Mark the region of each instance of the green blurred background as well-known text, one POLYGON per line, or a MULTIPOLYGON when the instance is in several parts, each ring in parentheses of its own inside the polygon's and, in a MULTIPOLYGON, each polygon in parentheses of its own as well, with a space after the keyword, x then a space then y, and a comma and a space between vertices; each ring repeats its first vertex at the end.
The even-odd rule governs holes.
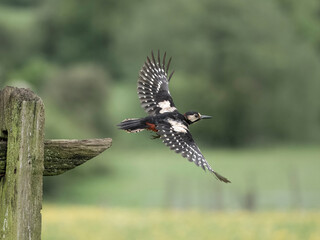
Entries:
MULTIPOLYGON (((56 211, 62 206, 78 206, 89 205, 106 209, 146 209, 214 211, 224 212, 235 211, 319 211, 320 204, 320 2, 316 0, 201 0, 197 1, 185 0, 170 1, 124 0, 0 0, 0 88, 9 85, 30 88, 43 99, 46 107, 46 138, 86 138, 113 137, 113 146, 99 157, 72 171, 57 177, 46 177, 44 184, 45 206, 54 204, 56 211), (173 57, 171 66, 175 71, 170 87, 176 105, 181 112, 195 110, 215 117, 190 127, 195 139, 210 164, 219 172, 231 180, 232 184, 225 185, 165 147, 159 140, 150 141, 150 133, 129 134, 118 130, 115 125, 125 118, 144 116, 136 92, 136 82, 140 68, 152 49, 164 52, 173 57)), ((312 239, 314 232, 320 233, 319 223, 312 223, 301 230, 302 239, 312 239)), ((62 239, 49 234, 56 226, 46 224, 45 214, 46 239, 62 239)), ((174 238, 188 239, 177 234, 174 238)))

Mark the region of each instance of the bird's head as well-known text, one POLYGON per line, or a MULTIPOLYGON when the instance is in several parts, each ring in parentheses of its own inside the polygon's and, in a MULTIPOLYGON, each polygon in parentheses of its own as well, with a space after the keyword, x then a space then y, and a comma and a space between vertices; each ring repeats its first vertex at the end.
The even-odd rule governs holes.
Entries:
POLYGON ((198 112, 190 111, 192 112, 186 112, 184 115, 185 118, 189 125, 190 124, 194 123, 202 119, 208 119, 212 118, 211 116, 203 115, 202 115, 198 112))

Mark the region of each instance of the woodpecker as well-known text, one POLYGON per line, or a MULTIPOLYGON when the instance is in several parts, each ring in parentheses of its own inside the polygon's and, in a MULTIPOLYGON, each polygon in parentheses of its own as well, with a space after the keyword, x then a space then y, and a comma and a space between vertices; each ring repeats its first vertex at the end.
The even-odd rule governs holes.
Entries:
POLYGON ((152 50, 151 53, 151 59, 148 57, 141 69, 139 74, 137 91, 141 105, 148 115, 147 117, 126 119, 118 124, 119 129, 132 133, 148 130, 155 132, 156 134, 153 138, 161 138, 164 144, 177 153, 179 153, 185 158, 206 170, 207 169, 215 175, 217 179, 226 183, 229 183, 230 181, 213 170, 205 158, 196 144, 189 130, 189 125, 190 125, 202 119, 210 119, 212 116, 202 115, 199 112, 191 111, 181 114, 175 106, 169 90, 169 83, 174 71, 168 74, 171 61, 171 57, 166 65, 166 54, 165 52, 161 61, 160 51, 158 51, 157 61, 152 50))

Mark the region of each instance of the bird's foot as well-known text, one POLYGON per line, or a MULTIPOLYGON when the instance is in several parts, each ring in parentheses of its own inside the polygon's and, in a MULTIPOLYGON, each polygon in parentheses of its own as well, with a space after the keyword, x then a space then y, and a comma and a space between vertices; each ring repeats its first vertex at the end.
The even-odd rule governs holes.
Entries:
POLYGON ((151 138, 152 140, 160 138, 160 135, 151 135, 151 138))

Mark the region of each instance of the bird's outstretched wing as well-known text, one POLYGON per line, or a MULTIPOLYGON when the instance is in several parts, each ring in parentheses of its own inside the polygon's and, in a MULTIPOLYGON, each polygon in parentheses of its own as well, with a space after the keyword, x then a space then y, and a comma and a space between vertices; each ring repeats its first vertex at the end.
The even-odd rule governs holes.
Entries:
POLYGON ((173 71, 169 76, 168 74, 171 58, 170 58, 166 66, 166 54, 165 52, 163 58, 161 62, 160 56, 160 52, 158 50, 158 57, 156 61, 153 52, 151 52, 151 60, 148 56, 146 61, 140 71, 137 90, 138 94, 141 104, 142 108, 150 115, 154 115, 163 113, 168 112, 172 112, 177 111, 169 91, 168 85, 171 78, 173 74, 173 71))
POLYGON ((202 154, 200 150, 194 141, 190 132, 187 125, 183 122, 178 120, 168 119, 168 121, 164 123, 158 124, 157 129, 161 139, 162 139, 164 144, 169 147, 177 153, 180 153, 183 157, 187 158, 190 162, 194 162, 197 166, 201 166, 204 170, 208 169, 211 172, 221 181, 228 183, 230 182, 228 179, 222 176, 215 171, 211 167, 202 154))

